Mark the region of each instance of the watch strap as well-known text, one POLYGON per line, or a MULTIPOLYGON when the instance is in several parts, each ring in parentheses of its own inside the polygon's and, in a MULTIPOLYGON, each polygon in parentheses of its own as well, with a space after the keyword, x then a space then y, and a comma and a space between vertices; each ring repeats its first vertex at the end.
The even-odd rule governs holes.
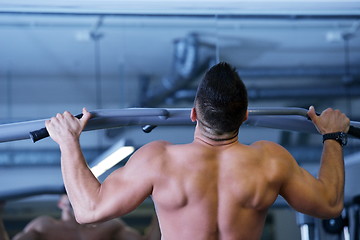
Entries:
POLYGON ((323 143, 327 140, 331 139, 337 141, 341 146, 345 146, 347 143, 347 137, 346 133, 342 132, 335 132, 333 133, 328 133, 323 135, 323 143))

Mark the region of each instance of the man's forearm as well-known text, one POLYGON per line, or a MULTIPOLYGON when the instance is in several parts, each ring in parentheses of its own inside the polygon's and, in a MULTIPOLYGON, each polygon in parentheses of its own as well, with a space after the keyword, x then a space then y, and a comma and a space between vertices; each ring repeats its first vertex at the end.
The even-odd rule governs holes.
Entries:
POLYGON ((75 216, 78 222, 82 223, 91 222, 93 218, 92 214, 94 209, 96 205, 100 184, 91 171, 88 167, 81 150, 80 145, 78 141, 68 144, 60 146, 61 154, 61 165, 64 183, 65 187, 74 210, 75 216))
POLYGON ((343 153, 342 148, 339 143, 333 140, 325 140, 324 144, 319 175, 319 179, 324 185, 327 195, 327 202, 330 207, 342 208, 344 195, 344 168, 343 153))

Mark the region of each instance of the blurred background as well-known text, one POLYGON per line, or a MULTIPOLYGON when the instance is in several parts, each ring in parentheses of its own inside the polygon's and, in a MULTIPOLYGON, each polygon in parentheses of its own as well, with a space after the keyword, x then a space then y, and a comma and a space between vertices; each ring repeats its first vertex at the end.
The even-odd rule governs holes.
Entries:
MULTIPOLYGON (((0 124, 38 119, 49 118, 66 110, 78 115, 85 106, 88 110, 139 107, 171 108, 191 107, 198 82, 207 68, 220 61, 226 61, 235 66, 248 88, 250 107, 298 107, 307 108, 313 104, 318 112, 330 107, 340 109, 356 122, 360 120, 360 1, 276 1, 212 0, 184 1, 123 1, 61 0, 54 2, 38 0, 0 0, 0 124)), ((49 138, 34 144, 29 140, 0 143, 0 194, 16 193, 42 189, 61 189, 60 155, 57 145, 49 138)), ((137 148, 150 141, 160 139, 176 143, 185 143, 193 140, 193 126, 159 126, 150 133, 144 133, 139 126, 86 132, 82 134, 81 143, 89 165, 98 160, 105 151, 118 142, 137 148)), ((298 163, 316 174, 322 147, 321 136, 310 134, 244 126, 240 132, 240 141, 247 144, 263 139, 275 141, 286 147, 295 157, 298 163)), ((56 204, 57 194, 42 194, 37 196, 7 200, 3 215, 5 224, 11 234, 20 230, 30 219, 43 214, 59 216, 56 204)), ((295 212, 283 204, 276 204, 270 211, 263 239, 300 239, 300 230, 296 223, 295 212)), ((141 230, 149 223, 153 212, 153 204, 148 198, 139 209, 123 218, 132 225, 141 230)), ((345 151, 345 159, 360 159, 359 140, 350 139, 345 151)), ((360 190, 346 187, 346 194, 350 199, 360 190)), ((120 163, 114 169, 125 164, 120 163)))

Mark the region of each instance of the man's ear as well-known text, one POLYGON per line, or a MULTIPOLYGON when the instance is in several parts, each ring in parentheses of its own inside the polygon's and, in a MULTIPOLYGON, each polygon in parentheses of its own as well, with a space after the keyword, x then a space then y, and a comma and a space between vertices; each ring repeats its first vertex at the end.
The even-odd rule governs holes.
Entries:
POLYGON ((192 122, 195 122, 197 120, 197 116, 196 109, 194 108, 191 109, 190 118, 192 122))
POLYGON ((249 113, 247 109, 246 112, 243 122, 244 122, 248 119, 248 115, 249 113))

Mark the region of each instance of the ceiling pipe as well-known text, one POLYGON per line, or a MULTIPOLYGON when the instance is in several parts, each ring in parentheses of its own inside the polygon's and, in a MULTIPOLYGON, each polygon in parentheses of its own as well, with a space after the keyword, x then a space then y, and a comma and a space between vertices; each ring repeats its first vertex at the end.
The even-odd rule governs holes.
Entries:
POLYGON ((234 12, 230 13, 226 12, 210 12, 206 13, 186 12, 180 12, 174 13, 168 12, 159 12, 155 11, 151 13, 149 12, 124 12, 122 8, 118 7, 121 11, 114 10, 114 8, 110 9, 85 9, 78 11, 74 8, 57 8, 52 9, 36 8, 30 8, 29 6, 25 8, 3 8, 5 7, 0 8, 0 14, 13 15, 23 15, 46 16, 85 16, 83 17, 93 16, 128 17, 156 17, 179 18, 213 18, 236 19, 275 20, 335 20, 360 20, 359 14, 357 13, 355 9, 339 11, 340 12, 324 12, 314 13, 304 12, 290 13, 282 11, 281 13, 262 13, 240 12, 238 13, 234 12))
POLYGON ((276 88, 260 88, 252 87, 248 88, 248 93, 249 99, 257 100, 258 99, 282 99, 305 98, 330 98, 355 97, 360 97, 360 86, 353 86, 349 87, 339 86, 320 86, 300 87, 296 86, 284 88, 280 86, 276 88))
MULTIPOLYGON (((187 62, 184 59, 178 48, 174 58, 175 60, 174 68, 176 73, 176 77, 170 77, 163 80, 162 85, 158 86, 151 90, 148 87, 150 80, 140 82, 141 90, 139 95, 140 103, 139 105, 143 107, 147 106, 151 107, 161 103, 166 99, 172 102, 178 100, 193 101, 196 91, 195 89, 184 89, 196 78, 191 76, 199 74, 193 72, 195 66, 188 63, 196 64, 194 52, 188 54, 187 62)), ((320 97, 324 98, 341 97, 358 97, 360 94, 359 86, 353 85, 349 86, 332 86, 306 87, 302 86, 271 88, 248 87, 249 98, 254 100, 269 99, 278 99, 311 97, 313 98, 320 97)), ((242 78, 245 79, 249 77, 254 78, 276 78, 299 77, 344 77, 346 73, 344 68, 288 68, 270 69, 258 68, 242 69, 238 71, 242 78)), ((360 77, 360 67, 353 67, 349 72, 353 79, 360 77)), ((211 61, 208 58, 200 68, 199 75, 205 71, 211 61)))
POLYGON ((171 96, 177 91, 186 87, 208 68, 213 58, 212 56, 201 57, 200 50, 201 47, 209 47, 200 43, 196 34, 188 34, 185 38, 176 40, 174 43, 174 49, 173 72, 171 76, 163 79, 160 84, 150 89, 148 86, 151 82, 141 79, 141 84, 144 84, 139 88, 143 91, 140 92, 139 105, 142 107, 155 107, 171 96), (147 83, 147 87, 143 85, 147 83))
MULTIPOLYGON (((265 78, 272 77, 334 77, 343 76, 347 74, 347 73, 343 67, 321 68, 311 68, 313 67, 305 68, 297 68, 299 67, 293 68, 253 68, 241 69, 241 67, 237 67, 239 74, 242 78, 251 77, 267 77, 265 78)), ((354 76, 360 76, 360 66, 356 66, 352 65, 348 73, 354 76)))
MULTIPOLYGON (((251 100, 274 100, 285 99, 308 98, 315 98, 328 99, 354 97, 360 97, 360 85, 356 85, 354 86, 345 87, 343 86, 327 86, 297 87, 299 86, 288 87, 266 88, 248 87, 248 98, 251 100)), ((194 88, 189 90, 180 90, 176 92, 173 96, 173 101, 193 101, 197 92, 194 88)))

